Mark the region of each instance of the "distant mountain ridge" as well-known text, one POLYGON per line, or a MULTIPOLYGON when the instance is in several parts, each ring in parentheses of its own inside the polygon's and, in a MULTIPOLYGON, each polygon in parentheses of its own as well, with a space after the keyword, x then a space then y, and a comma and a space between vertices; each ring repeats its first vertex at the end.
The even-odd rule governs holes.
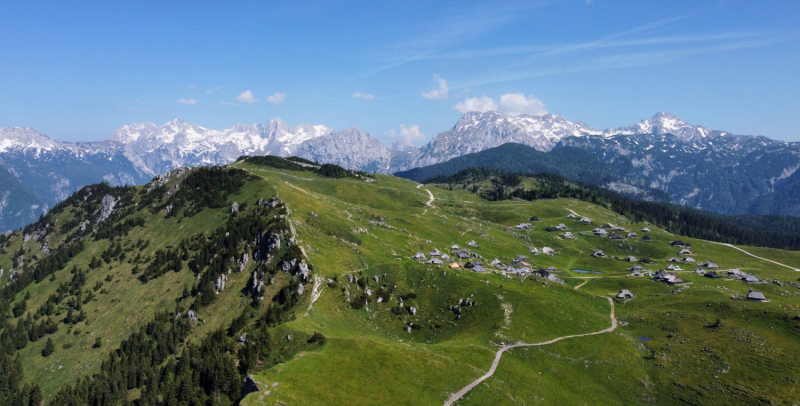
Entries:
POLYGON ((605 186, 624 193, 632 188, 663 190, 677 202, 699 208, 729 214, 777 214, 800 215, 800 173, 800 148, 797 143, 789 143, 756 136, 740 136, 688 123, 669 113, 659 113, 632 126, 601 130, 551 114, 540 116, 507 116, 495 111, 466 113, 450 129, 439 134, 418 149, 404 139, 386 146, 370 134, 356 127, 336 131, 324 125, 301 124, 293 127, 279 119, 252 125, 237 124, 221 130, 208 129, 177 119, 160 126, 153 123, 135 123, 120 127, 103 142, 58 142, 30 128, 13 127, 0 129, 0 165, 12 175, 0 181, 0 230, 18 227, 31 221, 48 208, 82 186, 102 181, 115 185, 144 183, 153 177, 179 167, 226 164, 243 155, 294 155, 319 162, 336 164, 351 169, 383 173, 393 173, 436 164, 510 143, 523 144, 541 152, 555 151, 566 146, 576 147, 593 153, 621 177, 605 186))

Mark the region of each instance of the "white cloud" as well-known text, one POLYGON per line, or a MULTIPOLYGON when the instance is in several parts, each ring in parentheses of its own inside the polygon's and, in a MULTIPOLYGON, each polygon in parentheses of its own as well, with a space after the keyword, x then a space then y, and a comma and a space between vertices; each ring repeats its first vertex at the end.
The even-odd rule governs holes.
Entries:
POLYGON ((498 109, 498 107, 494 101, 490 98, 486 96, 482 96, 480 97, 468 98, 461 102, 460 102, 452 107, 463 114, 472 111, 484 112, 498 109))
POLYGON ((504 113, 511 116, 517 116, 523 114, 534 116, 540 116, 548 113, 543 102, 532 96, 526 96, 521 93, 509 93, 501 96, 499 103, 504 113))
POLYGON ((236 97, 237 100, 241 102, 252 103, 259 101, 255 99, 251 90, 246 90, 236 97))
POLYGON ((198 86, 195 84, 190 84, 186 86, 190 89, 194 89, 198 86))
POLYGON ((360 98, 366 100, 370 100, 368 101, 374 100, 375 96, 373 94, 369 94, 360 92, 357 92, 352 95, 353 98, 360 98))
POLYGON ((279 93, 277 92, 267 98, 267 102, 277 105, 282 103, 285 99, 286 95, 285 93, 279 93))
POLYGON ((512 116, 518 116, 524 114, 535 116, 540 116, 548 113, 543 102, 532 96, 526 96, 521 93, 510 93, 500 96, 499 105, 491 98, 486 96, 467 98, 463 101, 456 104, 453 108, 463 114, 472 111, 484 112, 494 110, 500 110, 507 115, 512 116))
POLYGON ((188 99, 182 98, 178 100, 178 103, 183 104, 194 105, 196 104, 196 100, 192 98, 188 99))
POLYGON ((400 138, 405 139, 412 141, 425 138, 425 134, 421 132, 418 125, 411 125, 407 127, 401 123, 400 128, 400 138))
POLYGON ((447 99, 449 91, 447 81, 443 78, 438 75, 434 75, 434 79, 438 84, 438 89, 430 92, 424 93, 421 96, 424 98, 431 100, 442 100, 447 99))

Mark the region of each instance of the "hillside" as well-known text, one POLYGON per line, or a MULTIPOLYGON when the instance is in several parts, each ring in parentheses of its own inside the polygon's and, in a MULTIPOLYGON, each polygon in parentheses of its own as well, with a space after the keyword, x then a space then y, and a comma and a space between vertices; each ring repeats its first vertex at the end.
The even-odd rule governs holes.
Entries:
POLYGON ((794 360, 800 355, 800 321, 794 319, 800 305, 800 253, 766 248, 732 247, 672 234, 651 224, 634 221, 590 202, 561 198, 529 201, 489 201, 462 189, 421 185, 394 176, 361 174, 299 161, 244 159, 225 167, 178 169, 143 186, 119 188, 97 185, 83 188, 33 225, 2 239, 0 342, 6 374, 0 381, 0 397, 29 403, 42 397, 50 404, 233 404, 246 394, 240 404, 442 404, 488 371, 498 349, 510 343, 546 344, 505 350, 493 375, 455 400, 456 404, 674 404, 791 403, 795 398, 792 383, 800 379, 794 360), (627 256, 652 258, 653 264, 639 263, 651 272, 665 267, 680 248, 669 245, 676 239, 689 243, 697 264, 709 261, 756 276, 761 283, 747 284, 731 277, 711 279, 692 272, 696 266, 683 262, 675 273, 688 284, 672 286, 629 274, 627 256), (449 255, 455 243, 475 254, 459 263, 482 261, 487 273, 412 260, 419 250, 428 257, 435 248, 449 255), (608 222, 640 235, 619 241, 595 236, 591 230, 608 222), (550 279, 524 272, 525 264, 512 262, 520 254, 533 270, 554 266, 550 279), (769 303, 733 300, 751 289, 763 292, 769 303), (575 238, 544 230, 563 222, 575 238), (489 264, 495 258, 518 271, 512 274, 489 264), (622 288, 630 290, 635 298, 610 301, 622 288), (540 218, 528 228, 514 228, 534 216, 540 218), (551 246, 555 255, 530 253, 551 246), (596 334, 550 342, 564 336, 596 334), (591 219, 590 225, 578 222, 583 215, 591 219), (589 255, 600 248, 607 257, 589 255))
POLYGON ((607 165, 601 162, 595 155, 576 148, 563 148, 549 152, 542 152, 528 146, 517 143, 508 143, 497 147, 451 159, 445 162, 395 173, 395 176, 421 182, 439 176, 453 175, 465 169, 476 167, 486 167, 514 173, 552 173, 591 184, 600 185, 619 180, 619 176, 607 165))
POLYGON ((797 231, 797 219, 784 216, 728 216, 707 212, 678 205, 638 200, 601 188, 548 173, 518 175, 491 168, 476 167, 467 169, 450 176, 440 176, 428 179, 428 183, 433 183, 452 190, 457 188, 477 194, 489 201, 570 198, 588 202, 607 208, 630 219, 649 222, 677 234, 718 242, 794 250, 800 250, 800 235, 797 231))

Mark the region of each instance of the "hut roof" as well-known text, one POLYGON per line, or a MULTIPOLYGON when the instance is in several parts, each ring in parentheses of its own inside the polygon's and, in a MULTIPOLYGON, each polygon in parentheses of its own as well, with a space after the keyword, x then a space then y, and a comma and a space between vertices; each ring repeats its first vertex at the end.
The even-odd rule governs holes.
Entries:
POLYGON ((766 300, 765 296, 761 292, 757 292, 750 289, 749 294, 748 292, 747 299, 749 300, 762 301, 766 300))
POLYGON ((621 299, 628 298, 633 298, 633 297, 632 293, 628 290, 627 289, 623 289, 615 296, 618 298, 623 298, 621 299))
POLYGON ((691 244, 689 244, 681 240, 676 240, 669 243, 673 246, 678 246, 682 247, 691 248, 691 244))
POLYGON ((751 275, 747 275, 743 277, 742 280, 747 283, 758 283, 759 281, 759 279, 751 275))

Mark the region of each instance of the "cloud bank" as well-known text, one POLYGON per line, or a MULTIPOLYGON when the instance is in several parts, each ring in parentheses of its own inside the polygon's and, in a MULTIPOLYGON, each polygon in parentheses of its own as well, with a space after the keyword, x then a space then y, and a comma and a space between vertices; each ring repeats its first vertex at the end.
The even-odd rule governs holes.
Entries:
POLYGON ((286 95, 285 93, 279 93, 277 92, 267 98, 267 102, 271 103, 275 105, 281 104, 285 99, 286 95))
POLYGON ((447 99, 449 92, 447 81, 443 78, 438 75, 434 75, 434 79, 438 84, 438 89, 428 92, 422 94, 421 97, 431 100, 442 100, 447 99))
POLYGON ((236 97, 237 100, 241 102, 249 103, 253 103, 259 101, 255 99, 253 94, 251 90, 246 90, 236 97))
POLYGON ((463 114, 472 111, 484 112, 495 110, 501 111, 505 114, 511 116, 527 115, 536 116, 541 116, 548 113, 542 101, 532 96, 526 96, 522 93, 508 93, 500 96, 498 105, 492 98, 485 96, 468 98, 454 105, 453 108, 463 114))

